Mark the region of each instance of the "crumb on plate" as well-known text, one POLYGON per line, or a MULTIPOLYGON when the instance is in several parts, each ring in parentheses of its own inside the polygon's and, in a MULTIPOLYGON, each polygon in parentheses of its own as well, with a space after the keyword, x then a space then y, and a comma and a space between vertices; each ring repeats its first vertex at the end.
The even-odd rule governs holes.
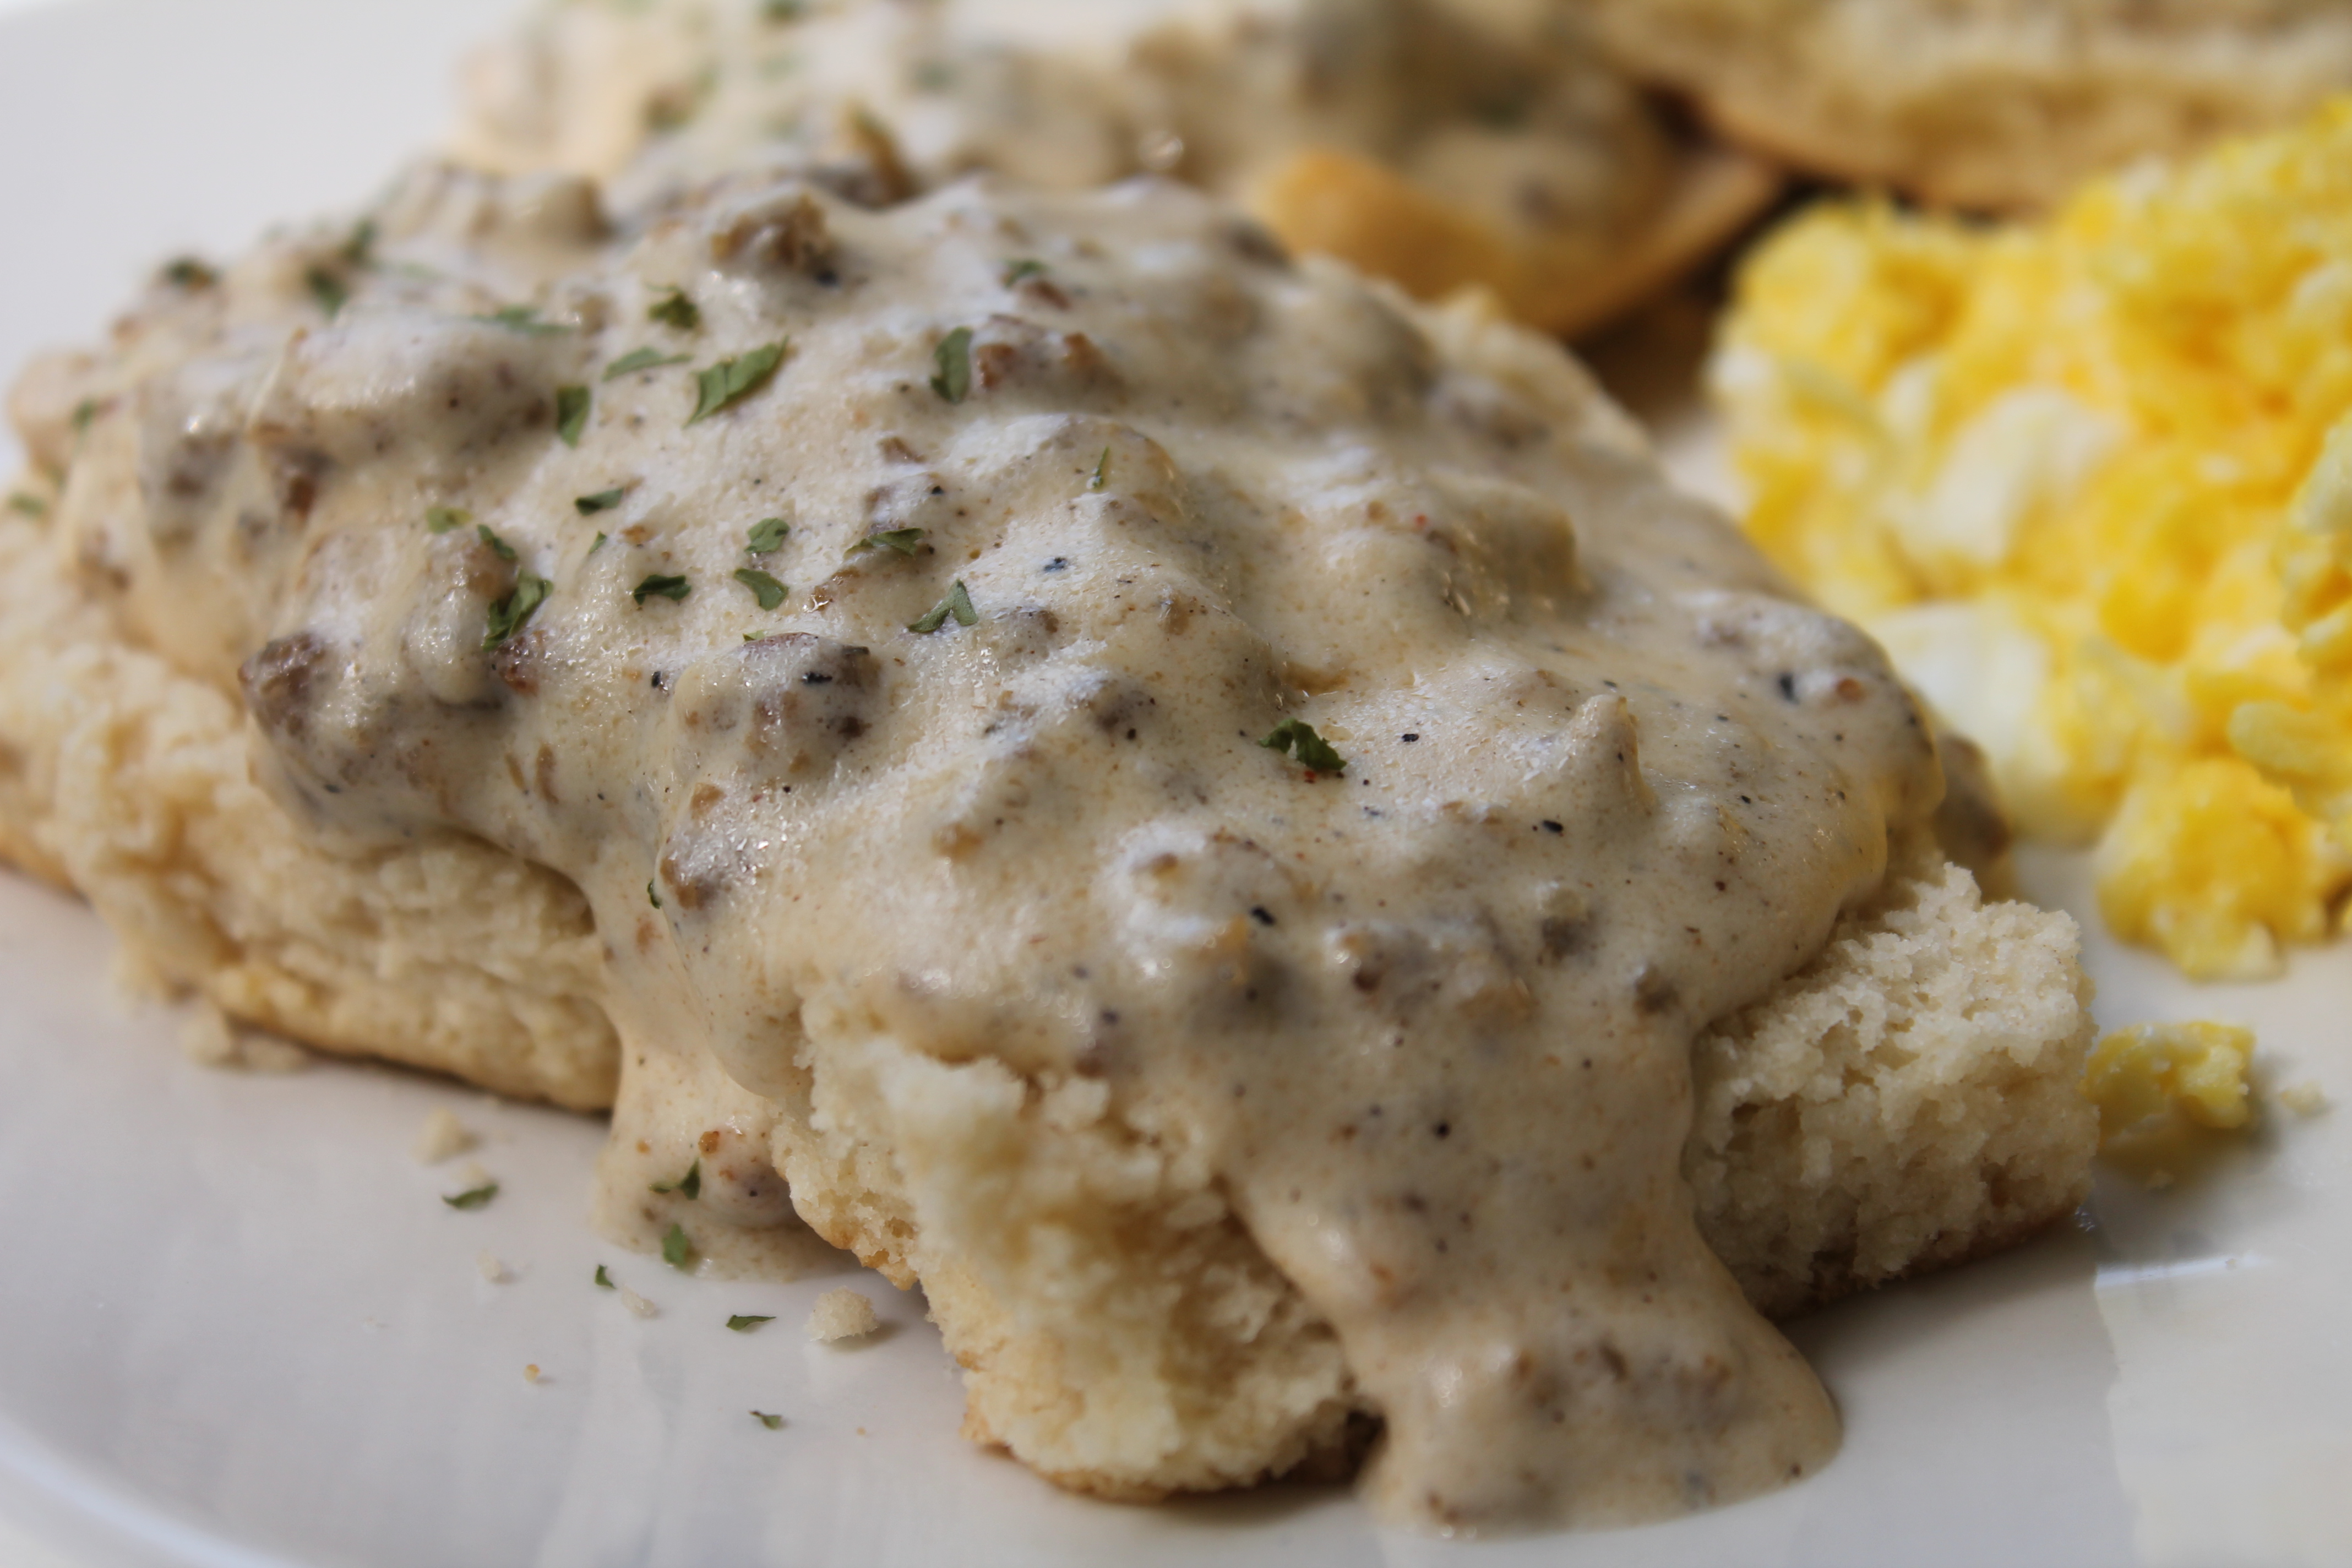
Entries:
POLYGON ((861 1293, 844 1288, 824 1292, 815 1302, 806 1329, 811 1341, 830 1343, 868 1337, 877 1331, 882 1324, 870 1300, 861 1293))
POLYGON ((2297 1114, 2305 1117, 2315 1116, 2329 1109, 2331 1101, 2318 1082, 2306 1080, 2280 1089, 2277 1094, 2280 1103, 2297 1114))
POLYGON ((418 1163, 428 1165, 436 1164, 475 1148, 478 1141, 446 1107, 431 1111, 419 1131, 412 1152, 418 1163))

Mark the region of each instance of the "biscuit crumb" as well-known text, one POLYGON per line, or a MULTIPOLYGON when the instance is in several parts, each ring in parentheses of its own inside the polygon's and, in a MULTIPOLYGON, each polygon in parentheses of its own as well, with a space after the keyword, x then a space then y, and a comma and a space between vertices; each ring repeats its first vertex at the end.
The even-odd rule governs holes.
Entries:
POLYGON ((510 1277, 502 1261, 486 1249, 478 1253, 477 1266, 481 1278, 487 1282, 493 1284, 506 1283, 510 1277))
POLYGON ((649 1320, 658 1315, 658 1309, 653 1302, 624 1286, 618 1291, 623 1305, 633 1315, 642 1320, 649 1320))
POLYGON ((280 1037, 232 1019, 215 1006, 203 1005, 182 1030, 181 1043, 185 1057, 200 1065, 228 1070, 243 1070, 271 1074, 286 1074, 302 1071, 311 1064, 311 1055, 301 1047, 280 1037))
POLYGON ((2307 1117, 2318 1115, 2330 1108, 2331 1100, 2318 1083, 2307 1080, 2281 1089, 2276 1097, 2283 1105, 2300 1115, 2307 1117))
POLYGON ((827 1343, 866 1338, 880 1329, 880 1321, 869 1298, 845 1288, 826 1292, 816 1300, 808 1322, 807 1334, 812 1341, 827 1343))
POLYGON ((529 1384, 535 1385, 541 1382, 541 1368, 536 1363, 528 1363, 523 1372, 524 1380, 529 1384))
POLYGON ((460 1123, 453 1112, 444 1108, 436 1110, 427 1118, 420 1130, 413 1149, 414 1155, 419 1163, 436 1165, 475 1148, 478 1139, 460 1123))

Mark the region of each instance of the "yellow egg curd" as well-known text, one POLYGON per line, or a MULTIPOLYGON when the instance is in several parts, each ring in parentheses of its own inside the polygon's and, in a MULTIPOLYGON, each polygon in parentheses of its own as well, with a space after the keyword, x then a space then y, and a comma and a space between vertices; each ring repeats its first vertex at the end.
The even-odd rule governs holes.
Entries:
POLYGON ((1749 532, 1832 609, 1864 622, 1925 696, 1983 744, 2023 830, 2046 841, 2096 842, 2102 907, 2118 935, 2158 947, 2192 976, 2249 978, 2277 973, 2285 944, 2325 940, 2352 875, 2352 100, 2286 133, 2237 142, 2186 167, 2142 166, 2087 185, 2046 223, 1992 226, 1857 200, 1818 205, 1769 237, 1745 265, 1711 376, 1751 500, 1749 532))

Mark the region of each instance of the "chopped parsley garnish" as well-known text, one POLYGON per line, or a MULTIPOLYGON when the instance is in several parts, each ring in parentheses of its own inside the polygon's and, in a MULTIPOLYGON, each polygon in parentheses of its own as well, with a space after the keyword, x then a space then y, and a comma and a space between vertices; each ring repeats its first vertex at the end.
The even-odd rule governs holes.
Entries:
POLYGON ((519 559, 517 551, 485 524, 478 524, 476 529, 482 543, 490 549, 502 561, 512 563, 519 559))
POLYGON ((176 258, 166 265, 162 275, 164 280, 178 288, 193 290, 209 288, 218 282, 219 275, 216 269, 193 256, 176 258))
POLYGON ((1297 761, 1317 773, 1343 773, 1348 764, 1331 746, 1310 725, 1300 720, 1291 719, 1282 722, 1260 744, 1265 748, 1286 753, 1295 753, 1297 761))
POLYGON ((1034 258, 1023 258, 1009 262, 1002 279, 1003 287, 1011 288, 1028 279, 1044 275, 1048 269, 1046 262, 1034 258))
POLYGON ((1111 458, 1111 448, 1106 446, 1089 480, 1088 489, 1101 491, 1107 484, 1111 458))
POLYGON ((601 550, 608 541, 608 535, 599 531, 592 543, 588 555, 592 556, 601 550))
POLYGON ((963 581, 955 581, 950 593, 940 603, 918 621, 911 623, 908 629, 921 635, 929 635, 938 631, 950 616, 961 626, 969 627, 976 624, 978 618, 963 581))
POLYGON ((969 327, 959 327, 949 333, 936 347, 934 357, 938 371, 929 383, 936 394, 950 404, 961 404, 968 396, 971 381, 971 348, 973 333, 969 327))
POLYGON ((500 1187, 498 1183, 490 1182, 455 1195, 444 1196, 443 1201, 450 1207, 463 1211, 478 1210, 485 1206, 498 1195, 500 1187))
POLYGON ((872 549, 886 549, 909 557, 916 553, 926 531, 918 527, 878 531, 866 535, 852 547, 852 553, 872 549))
POLYGON ((426 509, 425 519, 428 531, 437 536, 466 526, 473 521, 471 513, 462 509, 436 506, 426 509))
POLYGON ((648 597, 658 596, 680 603, 688 596, 693 590, 684 575, 652 574, 645 578, 633 591, 633 596, 639 606, 643 606, 648 597))
POLYGON ((592 392, 586 386, 568 385, 557 388, 556 401, 558 437, 568 447, 577 447, 587 425, 593 405, 592 392))
MULTIPOLYGON (((765 1427, 772 1431, 782 1429, 784 1425, 784 1417, 780 1415, 762 1413, 753 1409, 750 1414, 765 1427)), ((781 0, 771 0, 772 10, 781 0)))
POLYGON ((530 336, 545 336, 563 334, 571 331, 569 327, 540 321, 537 308, 526 306, 509 306, 489 313, 474 315, 469 319, 481 323, 498 326, 530 336))
POLYGON ((609 489, 576 499, 574 504, 579 513, 585 516, 617 508, 625 500, 626 492, 623 487, 609 489))
POLYGON ((343 279, 326 268, 314 267, 306 271, 305 282, 316 302, 330 320, 336 318, 350 298, 350 290, 343 279))
POLYGON ((692 356, 685 354, 665 355, 657 349, 646 347, 633 352, 614 362, 604 371, 603 380, 610 382, 635 373, 688 363, 692 356))
POLYGON ((78 435, 86 433, 94 420, 99 411, 99 402, 93 398, 83 398, 75 407, 71 415, 71 422, 78 435))
POLYGON ((761 12, 764 20, 773 23, 785 23, 801 19, 804 10, 804 0, 764 0, 761 12))
POLYGON ((733 574, 735 580, 752 592, 762 611, 773 611, 782 604, 788 593, 786 585, 767 572, 751 568, 742 568, 733 574))
POLYGON ((729 1317, 726 1326, 731 1331, 739 1332, 749 1332, 761 1325, 775 1321, 773 1315, 747 1315, 738 1314, 729 1317))
POLYGON ((514 590, 490 606, 483 647, 485 650, 496 647, 514 636, 548 597, 553 585, 550 580, 528 572, 519 574, 514 590))
POLYGON ((46 516, 48 510, 47 502, 38 497, 24 491, 10 494, 7 500, 9 509, 25 516, 37 520, 46 516))
POLYGON ((649 880, 646 886, 646 892, 651 907, 657 910, 663 909, 663 903, 657 894, 654 881, 649 880))
POLYGON ((702 1184, 698 1157, 683 1176, 673 1181, 653 1184, 649 1190, 659 1194, 678 1194, 691 1201, 698 1198, 702 1184))
POLYGON ((748 532, 746 552, 756 556, 772 552, 782 545, 790 531, 789 524, 782 518, 768 518, 759 522, 748 532))
POLYGON ((688 1268, 693 1258, 694 1250, 691 1241, 679 1224, 673 1223, 664 1238, 661 1250, 665 1262, 674 1268, 683 1271, 688 1268))
POLYGON ((373 265, 373 251, 379 233, 375 220, 369 218, 361 220, 355 225, 341 252, 342 258, 352 266, 364 268, 373 265))
POLYGON ((783 359, 787 342, 779 342, 719 363, 698 374, 698 399, 696 410, 687 422, 689 426, 728 408, 758 389, 772 377, 783 359))
POLYGON ((610 1278, 605 1266, 599 1264, 594 1271, 593 1283, 596 1287, 609 1290, 616 1289, 617 1286, 610 1278))
POLYGON ((701 312, 691 298, 687 295, 682 288, 672 286, 667 290, 666 295, 648 310, 647 320, 688 332, 698 330, 701 323, 701 312))

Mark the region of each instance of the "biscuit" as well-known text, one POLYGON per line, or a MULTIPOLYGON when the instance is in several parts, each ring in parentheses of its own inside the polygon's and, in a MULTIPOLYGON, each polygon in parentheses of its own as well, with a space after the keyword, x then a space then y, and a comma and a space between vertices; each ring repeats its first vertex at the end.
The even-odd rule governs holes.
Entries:
POLYGON ((158 284, 100 355, 47 361, 13 402, 48 514, 0 522, 0 803, 11 851, 82 889, 144 970, 276 1035, 615 1113, 599 1215, 616 1236, 726 1264, 804 1226, 927 1297, 970 1391, 967 1429, 1066 1486, 1132 1500, 1348 1463, 1385 1422, 1368 1484, 1390 1514, 1431 1524, 1641 1517, 1785 1482, 1835 1441, 1827 1396, 1746 1302, 1781 1311, 2011 1241, 2078 1201, 2096 1130, 2076 1087, 2089 1033, 2071 921, 1980 896, 1928 837, 1944 777, 1922 715, 1866 638, 1792 598, 1722 520, 1670 491, 1633 427, 1563 352, 1474 298, 1432 311, 1337 266, 1271 255, 1231 209, 1166 181, 1069 196, 967 184, 875 212, 804 180, 725 180, 610 239, 555 185, 423 170, 359 230, 289 230, 209 282, 158 284), (1618 1465, 1608 1486, 1553 1491, 1567 1461, 1618 1465), (1630 1394, 1557 1405, 1580 1377, 1630 1394))
POLYGON ((2088 176, 2147 156, 2187 156, 2223 135, 2283 126, 2352 84, 2352 12, 2327 0, 1592 0, 1595 26, 1622 62, 1640 78, 1689 95, 1727 137, 1808 171, 1859 184, 1888 185, 1937 205, 1999 210, 2049 208, 2088 176))

